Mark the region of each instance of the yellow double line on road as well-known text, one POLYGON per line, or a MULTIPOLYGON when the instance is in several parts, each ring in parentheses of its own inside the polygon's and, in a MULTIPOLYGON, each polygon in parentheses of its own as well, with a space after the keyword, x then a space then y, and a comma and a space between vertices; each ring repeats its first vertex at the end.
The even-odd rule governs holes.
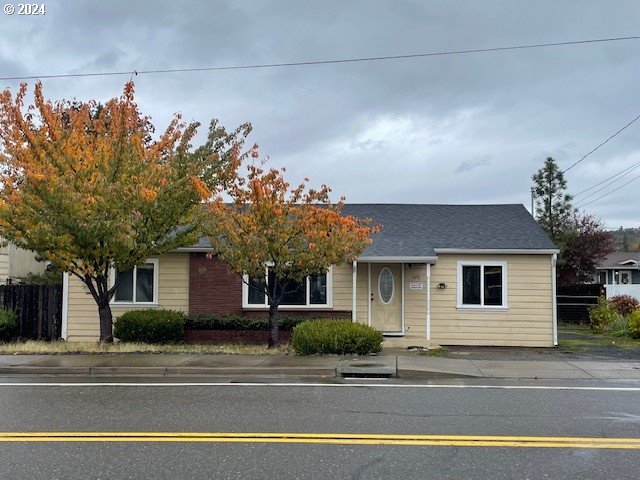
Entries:
POLYGON ((186 432, 0 432, 0 442, 159 442, 230 443, 277 443, 359 445, 432 446, 487 447, 577 448, 610 449, 640 449, 640 438, 559 437, 525 436, 436 435, 386 434, 304 433, 240 433, 236 432, 218 433, 186 432))

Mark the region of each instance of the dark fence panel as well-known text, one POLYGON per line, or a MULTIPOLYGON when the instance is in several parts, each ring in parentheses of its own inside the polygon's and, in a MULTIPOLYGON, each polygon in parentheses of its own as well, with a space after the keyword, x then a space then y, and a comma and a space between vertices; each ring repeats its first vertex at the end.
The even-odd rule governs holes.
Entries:
POLYGON ((5 285, 0 287, 0 306, 15 311, 19 319, 19 337, 26 339, 35 339, 52 340, 61 338, 62 318, 62 285, 5 285))
POLYGON ((595 284, 579 284, 581 285, 561 286, 557 286, 557 308, 558 320, 567 323, 589 323, 588 311, 589 307, 597 304, 600 297, 605 295, 605 290, 603 285, 595 284))

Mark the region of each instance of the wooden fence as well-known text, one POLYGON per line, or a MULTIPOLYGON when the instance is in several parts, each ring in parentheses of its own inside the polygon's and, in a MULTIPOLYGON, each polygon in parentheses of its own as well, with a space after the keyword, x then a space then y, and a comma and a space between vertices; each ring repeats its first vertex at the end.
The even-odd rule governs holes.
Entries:
POLYGON ((588 308, 597 304, 600 297, 607 296, 603 285, 595 284, 580 284, 582 285, 560 286, 557 287, 557 306, 558 320, 567 323, 589 323, 588 308))
POLYGON ((18 315, 19 321, 18 337, 25 339, 34 339, 53 340, 61 338, 62 318, 62 285, 5 285, 0 287, 0 307, 12 309, 18 315))

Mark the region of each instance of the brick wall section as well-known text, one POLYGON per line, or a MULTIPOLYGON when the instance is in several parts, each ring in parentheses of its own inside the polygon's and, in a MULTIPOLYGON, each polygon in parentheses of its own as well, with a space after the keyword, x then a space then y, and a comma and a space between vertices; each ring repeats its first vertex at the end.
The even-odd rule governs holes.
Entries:
MULTIPOLYGON (((233 315, 244 315, 256 318, 269 316, 267 310, 242 309, 242 278, 230 268, 228 264, 217 258, 208 259, 204 253, 191 253, 189 268, 189 315, 216 315, 220 316, 233 315)), ((298 317, 319 318, 351 318, 351 311, 313 309, 305 310, 279 308, 279 314, 298 317)))
POLYGON ((191 253, 189 269, 189 315, 196 315, 212 314, 217 315, 242 315, 242 278, 230 268, 228 264, 215 257, 210 259, 203 253, 191 253))

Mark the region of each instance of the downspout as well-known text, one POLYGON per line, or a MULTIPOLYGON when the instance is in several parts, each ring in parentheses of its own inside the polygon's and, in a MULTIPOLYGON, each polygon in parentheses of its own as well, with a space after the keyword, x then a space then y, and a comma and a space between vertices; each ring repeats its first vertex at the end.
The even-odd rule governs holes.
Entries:
POLYGON ((426 327, 426 339, 429 340, 431 339, 431 320, 430 289, 430 283, 431 275, 430 268, 431 264, 427 262, 426 266, 427 300, 427 304, 426 327))
POLYGON ((371 326, 371 263, 370 261, 367 265, 368 283, 367 304, 368 305, 367 310, 367 322, 368 326, 371 326))
POLYGON ((69 290, 69 276, 68 272, 63 272, 63 283, 62 306, 62 317, 61 334, 61 338, 66 341, 68 336, 68 312, 69 290))
POLYGON ((552 256, 552 303, 553 313, 552 311, 553 319, 553 345, 556 346, 558 345, 557 322, 557 304, 556 273, 557 259, 557 255, 555 252, 552 256))
POLYGON ((357 291, 357 261, 354 260, 352 264, 352 321, 354 324, 357 320, 357 315, 356 311, 357 305, 356 295, 357 291))

